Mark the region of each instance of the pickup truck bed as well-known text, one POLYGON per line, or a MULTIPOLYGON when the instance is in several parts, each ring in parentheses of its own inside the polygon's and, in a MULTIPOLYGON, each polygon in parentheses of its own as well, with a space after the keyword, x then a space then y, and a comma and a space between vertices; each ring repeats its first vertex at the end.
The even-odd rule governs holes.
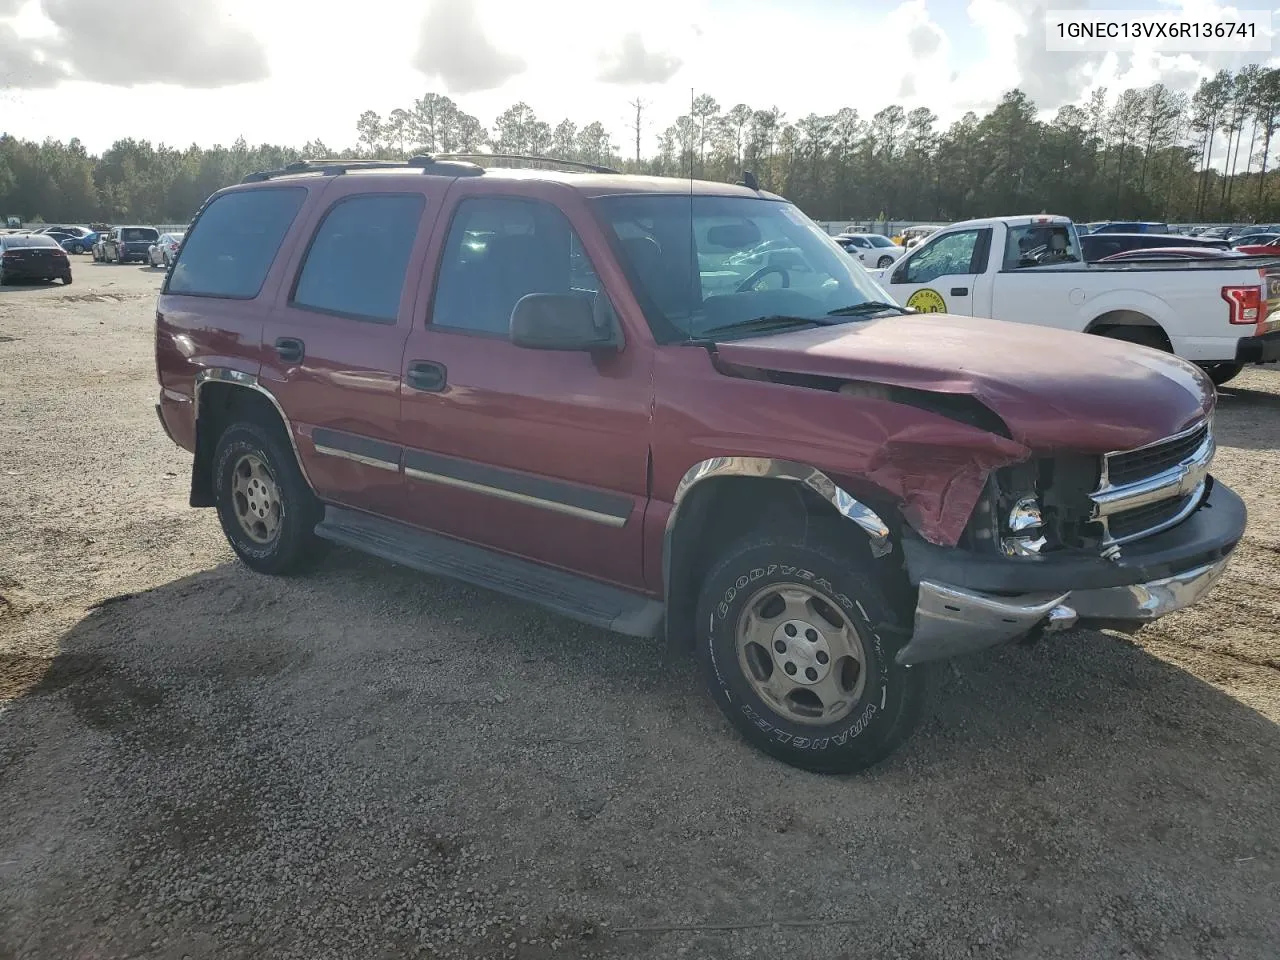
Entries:
POLYGON ((1162 349, 1202 365, 1221 384, 1238 372, 1241 364, 1280 361, 1280 258, 1258 257, 1185 261, 1086 264, 1079 259, 1079 241, 1069 219, 1057 217, 1011 217, 959 223, 935 234, 892 267, 875 273, 893 297, 905 305, 927 311, 1001 319, 1110 336, 1162 349))

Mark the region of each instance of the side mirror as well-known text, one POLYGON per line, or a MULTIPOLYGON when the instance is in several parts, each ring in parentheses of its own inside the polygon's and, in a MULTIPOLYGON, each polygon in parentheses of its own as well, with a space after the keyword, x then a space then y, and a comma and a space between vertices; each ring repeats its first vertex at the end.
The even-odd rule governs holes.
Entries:
POLYGON ((588 351, 617 348, 620 344, 617 328, 605 311, 598 314, 588 296, 568 294, 534 293, 522 297, 516 304, 511 314, 509 335, 512 343, 518 346, 533 349, 571 351, 588 351))

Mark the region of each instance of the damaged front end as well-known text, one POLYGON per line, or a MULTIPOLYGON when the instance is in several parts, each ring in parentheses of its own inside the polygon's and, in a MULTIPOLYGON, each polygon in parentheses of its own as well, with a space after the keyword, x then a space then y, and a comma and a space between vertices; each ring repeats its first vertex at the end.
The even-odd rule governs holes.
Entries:
POLYGON ((918 593, 913 636, 897 657, 901 663, 921 663, 1082 625, 1134 630, 1148 622, 1197 602, 1221 575, 1246 523, 1245 506, 1232 491, 1214 482, 1209 470, 1215 448, 1209 419, 1188 430, 1141 448, 1094 457, 1072 455, 1034 459, 994 470, 959 542, 950 550, 907 536, 904 546, 909 576, 918 593))
MULTIPOLYGON (((862 326, 845 332, 807 331, 718 346, 713 363, 725 377, 803 389, 795 398, 805 417, 790 417, 788 404, 762 407, 748 391, 720 426, 739 436, 788 436, 797 462, 818 464, 851 496, 896 509, 904 523, 892 525, 916 604, 912 634, 896 657, 902 664, 924 663, 1080 625, 1129 630, 1197 602, 1221 575, 1245 528, 1246 512, 1240 497, 1211 476, 1213 388, 1202 374, 1147 350, 1095 352, 1090 338, 1074 335, 1060 344, 1072 363, 1023 357, 1018 367, 990 336, 993 373, 978 374, 983 359, 975 344, 964 338, 944 344, 969 362, 958 368, 944 364, 934 343, 892 344, 883 330, 862 326), (1127 409, 1111 403, 1124 385, 1135 392, 1127 409), (1053 377, 1032 375, 1047 363, 1056 363, 1053 377), (756 422, 739 421, 738 409, 749 410, 756 422), (1070 378, 1067 367, 1082 372, 1083 383, 1070 378)), ((925 333, 944 338, 948 331, 932 327, 925 333)))

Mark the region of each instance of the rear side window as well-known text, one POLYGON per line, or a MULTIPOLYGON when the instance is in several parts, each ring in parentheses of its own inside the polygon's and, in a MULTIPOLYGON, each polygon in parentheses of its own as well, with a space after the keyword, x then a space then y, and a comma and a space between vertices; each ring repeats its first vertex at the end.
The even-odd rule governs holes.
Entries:
POLYGON ((337 203, 325 216, 314 237, 297 280, 292 303, 298 307, 374 322, 393 323, 397 320, 408 262, 426 204, 421 194, 378 194, 347 198, 337 203))
POLYGON ((297 187, 278 187, 225 194, 214 200, 199 217, 164 288, 171 294, 242 299, 252 299, 259 293, 282 242, 306 197, 306 189, 297 187))

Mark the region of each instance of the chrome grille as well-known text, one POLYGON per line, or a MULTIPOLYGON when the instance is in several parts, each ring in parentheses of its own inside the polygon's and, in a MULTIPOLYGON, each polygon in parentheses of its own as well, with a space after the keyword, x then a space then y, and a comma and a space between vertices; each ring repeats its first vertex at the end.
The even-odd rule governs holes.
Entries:
POLYGON ((1179 516, 1186 509, 1194 494, 1183 497, 1172 498, 1130 510, 1121 511, 1108 517, 1108 529, 1111 537, 1117 541, 1124 540, 1134 535, 1141 535, 1179 516))
POLYGON ((1100 487, 1092 494, 1092 517, 1101 527, 1104 546, 1121 544, 1156 534, 1181 522, 1199 507, 1210 481, 1208 471, 1215 449, 1210 423, 1206 421, 1182 433, 1139 449, 1111 453, 1105 456, 1100 487))
POLYGON ((1206 422, 1184 433, 1149 446, 1130 451, 1108 454, 1106 458, 1106 480, 1115 485, 1131 483, 1175 466, 1192 454, 1201 446, 1209 432, 1209 426, 1206 422))

